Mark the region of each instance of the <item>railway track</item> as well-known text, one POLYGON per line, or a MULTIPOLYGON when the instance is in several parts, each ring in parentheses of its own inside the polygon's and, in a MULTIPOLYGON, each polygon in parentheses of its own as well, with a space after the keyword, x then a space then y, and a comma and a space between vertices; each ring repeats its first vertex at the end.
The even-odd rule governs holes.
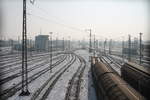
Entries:
MULTIPOLYGON (((18 54, 18 52, 11 54, 13 53, 5 54, 1 55, 1 57, 5 59, 10 58, 16 57, 16 56, 20 55, 21 57, 22 52, 21 54, 21 50, 18 54)), ((47 53, 46 52, 42 53, 44 52, 39 53, 35 52, 32 52, 32 55, 41 54, 47 53)), ((28 55, 30 55, 29 52, 28 55)))
MULTIPOLYGON (((6 61, 11 59, 15 59, 13 58, 16 57, 21 57, 21 53, 17 54, 19 53, 15 53, 13 54, 6 55, 4 54, 5 55, 0 55, 1 59, 0 63, 1 62, 6 61), (19 55, 20 56, 18 56, 18 55, 19 55)), ((41 53, 37 52, 32 52, 32 58, 34 56, 38 56, 46 54, 50 54, 47 52, 39 52, 41 53)), ((58 52, 52 52, 54 53, 58 53, 63 51, 56 51, 58 52)), ((28 56, 30 56, 30 53, 28 53, 28 56)), ((17 58, 17 59, 18 59, 19 58, 17 58)))
MULTIPOLYGON (((42 56, 37 58, 32 59, 28 61, 28 65, 31 65, 38 62, 48 58, 49 56, 47 54, 46 56, 42 56)), ((21 69, 21 62, 18 67, 12 68, 7 69, 9 70, 3 70, 0 74, 0 76, 3 76, 11 72, 21 69)), ((55 56, 53 57, 57 56, 57 54, 52 56, 55 56)))
MULTIPOLYGON (((3 62, 5 61, 1 62, 4 64, 1 66, 1 69, 4 69, 18 64, 21 64, 21 57, 17 59, 15 58, 14 58, 11 60, 5 60, 8 62, 3 62), (14 63, 13 64, 13 62, 14 62, 14 63)), ((41 55, 38 54, 31 57, 29 56, 27 60, 30 61, 44 56, 48 54, 46 52, 45 54, 41 54, 41 55)))
POLYGON ((74 74, 70 81, 69 80, 67 91, 65 97, 65 99, 63 100, 79 100, 80 89, 81 83, 81 79, 83 75, 84 69, 85 71, 86 63, 86 62, 82 57, 78 56, 79 59, 81 64, 80 65, 77 70, 74 74))
POLYGON ((10 57, 9 56, 6 58, 1 57, 1 61, 0 62, 6 62, 7 63, 11 61, 15 61, 19 59, 21 59, 21 55, 14 55, 10 57))
MULTIPOLYGON (((9 73, 12 72, 16 71, 17 70, 21 69, 21 63, 20 63, 16 65, 20 65, 19 66, 12 68, 8 68, 8 70, 3 70, 1 74, 0 75, 0 76, 4 76, 4 75, 9 73)), ((39 58, 28 61, 28 65, 31 65, 35 63, 43 60, 49 57, 47 56, 45 57, 39 57, 39 58)), ((13 65, 12 64, 12 66, 13 66, 13 65)), ((7 66, 6 65, 6 67, 7 67, 7 66)))
POLYGON ((112 57, 107 55, 106 57, 114 64, 117 66, 115 67, 121 68, 122 67, 122 63, 121 63, 117 61, 115 61, 117 60, 112 57))
POLYGON ((62 66, 59 70, 48 79, 40 88, 35 91, 35 92, 32 96, 30 100, 46 100, 47 97, 50 93, 56 83, 60 78, 63 74, 64 73, 65 73, 68 68, 76 61, 76 56, 72 54, 71 55, 72 57, 70 61, 69 59, 69 61, 66 65, 62 66))
POLYGON ((115 72, 120 75, 121 75, 120 69, 121 71, 121 66, 117 66, 119 65, 117 64, 112 60, 109 60, 111 59, 106 57, 106 56, 101 56, 100 59, 108 66, 115 72))
POLYGON ((17 53, 13 53, 13 54, 9 52, 10 53, 4 53, 7 51, 4 52, 0 51, 0 56, 4 58, 6 58, 19 54, 17 53))
MULTIPOLYGON (((19 72, 14 74, 3 79, 0 79, 0 85, 4 84, 4 83, 9 82, 10 80, 13 80, 14 78, 17 78, 17 77, 21 76, 22 72, 19 72)), ((36 68, 39 68, 42 67, 44 65, 49 63, 49 60, 47 60, 41 63, 41 64, 37 64, 32 67, 28 69, 28 73, 36 69, 36 68)), ((55 60, 58 59, 60 56, 52 59, 55 60)), ((22 68, 20 67, 20 68, 22 68)), ((62 55, 61 55, 62 56, 62 55)))
MULTIPOLYGON (((21 88, 21 82, 19 82, 19 83, 5 90, 0 93, 0 96, 2 100, 6 100, 10 97, 14 95, 14 94, 20 90, 21 90, 22 86, 21 88)), ((51 70, 49 66, 40 71, 29 77, 28 78, 28 84, 29 84, 38 78, 42 75, 49 71, 50 70, 51 70)), ((64 61, 65 61, 65 60, 67 56, 65 56, 60 60, 59 60, 55 63, 52 65, 52 69, 53 68, 60 64, 64 61)))
MULTIPOLYGON (((8 59, 3 59, 3 58, 2 56, 0 62, 1 66, 0 67, 2 68, 6 68, 4 67, 2 66, 6 66, 10 65, 11 67, 11 63, 15 64, 21 63, 22 57, 21 59, 21 55, 17 56, 19 55, 12 55, 12 57, 8 57, 8 59), (14 62, 15 63, 13 63, 13 62, 14 62)), ((32 56, 29 55, 31 54, 28 54, 28 60, 31 60, 37 57, 37 58, 40 57, 47 55, 49 55, 49 53, 45 52, 47 53, 41 53, 37 54, 37 53, 32 54, 32 56)), ((54 55, 61 53, 62 52, 53 52, 53 56, 54 55)))
MULTIPOLYGON (((14 53, 16 54, 5 55, 1 56, 1 61, 0 62, 7 62, 7 61, 11 60, 20 59, 21 57, 21 53, 17 54, 19 53, 14 53), (16 59, 14 59, 14 58, 15 58, 16 59)), ((29 53, 28 56, 30 56, 29 53)), ((35 54, 36 56, 36 53, 35 54)))

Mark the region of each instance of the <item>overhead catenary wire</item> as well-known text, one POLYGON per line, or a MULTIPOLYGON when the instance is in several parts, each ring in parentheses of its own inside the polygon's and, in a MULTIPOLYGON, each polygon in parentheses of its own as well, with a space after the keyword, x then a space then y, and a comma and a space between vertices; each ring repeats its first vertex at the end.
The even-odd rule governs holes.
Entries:
MULTIPOLYGON (((65 21, 60 18, 56 16, 53 15, 47 16, 51 18, 46 18, 38 15, 30 14, 28 14, 38 18, 42 20, 48 21, 48 22, 56 24, 67 28, 75 31, 83 33, 88 33, 84 31, 84 28, 83 30, 79 28, 72 26, 66 24, 68 23, 63 22, 65 21), (55 21, 56 20, 58 21, 55 21)), ((33 6, 34 7, 40 10, 42 14, 43 13, 46 14, 46 15, 50 13, 47 11, 47 10, 40 7, 36 4, 34 4, 35 2, 35 0, 30 0, 30 2, 33 6)), ((123 36, 121 36, 118 37, 118 36, 114 38, 110 37, 110 39, 121 41, 122 41, 121 37, 123 36), (119 39, 121 40, 118 40, 119 39)), ((95 32, 93 33, 98 34, 96 35, 104 39, 104 41, 106 37, 103 36, 98 33, 102 33, 100 32, 95 32)), ((127 35, 126 35, 123 37, 127 37, 127 35)))
MULTIPOLYGON (((33 16, 39 18, 42 20, 49 21, 51 23, 53 23, 67 28, 75 31, 83 33, 87 33, 83 28, 83 30, 79 28, 68 25, 65 23, 63 22, 65 21, 60 18, 56 16, 53 15, 47 16, 51 18, 51 19, 39 16, 31 14, 28 14, 33 16), (56 19, 57 21, 52 20, 52 19, 56 19), (61 22, 58 22, 59 21, 61 22)), ((42 13, 46 14, 46 16, 49 12, 46 10, 42 8, 37 5, 35 5, 33 6, 42 11, 42 13)), ((102 37, 101 35, 100 37, 102 37)))
MULTIPOLYGON (((54 23, 68 28, 73 30, 83 32, 81 33, 85 32, 85 31, 76 27, 66 25, 63 21, 63 20, 57 17, 58 16, 54 16, 52 15, 48 17, 55 18, 57 20, 61 21, 61 23, 53 20, 51 19, 45 18, 40 16, 34 15, 30 13, 31 14, 27 13, 30 15, 37 16, 35 17, 40 17, 40 19, 48 20, 54 23)), ((49 12, 42 8, 36 5, 33 6, 37 8, 47 15, 49 12)), ((32 3, 31 2, 31 4, 32 4, 32 3)))
MULTIPOLYGON (((79 28, 71 26, 66 25, 66 22, 65 24, 63 19, 62 21, 62 19, 58 17, 53 15, 49 16, 50 17, 52 18, 52 19, 49 19, 39 16, 31 14, 29 15, 31 15, 39 18, 46 21, 52 22, 56 24, 60 25, 69 29, 77 31, 82 33, 84 33, 82 32, 87 33, 83 28, 83 30, 79 28), (58 20, 57 21, 53 21, 55 20, 51 20, 54 19, 58 20), (59 21, 61 22, 58 22, 59 21)), ((34 4, 34 8, 35 7, 40 10, 43 11, 41 12, 47 15, 49 12, 46 10, 42 8, 37 5, 34 4)), ((99 36, 105 38, 107 37, 101 36, 99 36)), ((97 33, 99 32, 95 32, 93 33, 97 33)))
POLYGON ((64 27, 68 28, 73 30, 82 32, 82 33, 86 31, 70 26, 66 25, 62 23, 57 22, 53 20, 46 18, 42 16, 36 15, 29 13, 27 13, 27 14, 35 17, 45 21, 47 22, 47 21, 51 23, 52 23, 63 26, 64 27))

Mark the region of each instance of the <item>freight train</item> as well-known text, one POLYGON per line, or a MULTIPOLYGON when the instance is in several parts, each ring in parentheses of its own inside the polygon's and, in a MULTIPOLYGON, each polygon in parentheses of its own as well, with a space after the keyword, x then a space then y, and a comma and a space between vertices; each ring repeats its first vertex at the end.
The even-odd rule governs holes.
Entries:
POLYGON ((144 96, 145 96, 146 99, 147 97, 147 100, 150 100, 150 68, 141 66, 131 62, 126 62, 121 69, 121 75, 123 79, 129 83, 132 87, 138 91, 144 96))
POLYGON ((92 57, 91 60, 91 67, 93 79, 95 84, 97 93, 98 99, 105 100, 145 100, 145 98, 138 92, 123 80, 122 80, 120 76, 114 72, 111 68, 106 65, 100 60, 98 58, 92 57))

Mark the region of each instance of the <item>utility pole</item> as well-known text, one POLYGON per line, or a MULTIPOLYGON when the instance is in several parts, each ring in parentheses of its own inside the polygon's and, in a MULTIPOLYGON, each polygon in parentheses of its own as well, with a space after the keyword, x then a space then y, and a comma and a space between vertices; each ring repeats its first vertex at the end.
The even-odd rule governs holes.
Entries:
POLYGON ((18 56, 19 58, 19 54, 20 44, 20 37, 18 35, 18 44, 17 48, 18 52, 18 56))
POLYGON ((65 49, 65 45, 64 36, 63 38, 63 48, 62 46, 64 52, 65 49))
POLYGON ((99 42, 100 41, 96 40, 96 47, 97 51, 99 47, 99 42))
POLYGON ((56 35, 56 52, 58 48, 58 32, 56 35))
POLYGON ((112 43, 112 39, 110 39, 109 44, 109 54, 111 54, 111 49, 112 43))
POLYGON ((10 40, 11 48, 11 54, 13 54, 13 46, 14 42, 13 44, 13 39, 10 40))
POLYGON ((91 52, 92 45, 91 40, 91 29, 89 29, 90 33, 90 43, 89 52, 91 52))
POLYGON ((56 41, 55 49, 57 52, 57 40, 58 40, 56 35, 56 39, 55 43, 56 41))
POLYGON ((30 36, 30 56, 32 56, 32 40, 30 36))
POLYGON ((91 29, 87 29, 88 32, 89 30, 90 34, 89 37, 90 35, 89 42, 89 53, 93 52, 92 51, 91 49, 92 47, 91 39, 92 33, 91 32, 92 30, 91 29))
POLYGON ((57 50, 59 50, 59 34, 57 34, 57 50))
POLYGON ((71 37, 69 35, 69 51, 70 49, 70 44, 71 46, 70 41, 71 37))
POLYGON ((105 51, 106 47, 107 39, 105 39, 104 44, 104 53, 106 56, 106 49, 105 51))
POLYGON ((128 45, 128 60, 131 61, 131 36, 129 34, 128 45))
POLYGON ((95 45, 95 33, 94 36, 94 58, 95 56, 95 48, 96 50, 95 45))
POLYGON ((103 41, 99 41, 99 49, 101 53, 102 51, 102 43, 101 42, 103 41))
POLYGON ((26 0, 23 0, 23 23, 22 38, 22 91, 20 95, 21 96, 26 96, 30 95, 30 93, 28 89, 28 78, 27 63, 27 33, 26 18, 26 0))
POLYGON ((124 62, 124 39, 123 37, 122 46, 122 59, 124 62))
MULTIPOLYGON (((5 46, 5 39, 4 42, 0 42, 0 47, 4 46, 5 46)), ((2 36, 0 33, 0 41, 3 41, 2 36)), ((2 51, 1 48, 0 49, 0 51, 2 51)))
POLYGON ((52 73, 52 34, 53 32, 48 33, 50 34, 50 73, 52 73))
POLYGON ((142 62, 141 63, 142 57, 142 33, 139 33, 140 37, 140 66, 142 62))

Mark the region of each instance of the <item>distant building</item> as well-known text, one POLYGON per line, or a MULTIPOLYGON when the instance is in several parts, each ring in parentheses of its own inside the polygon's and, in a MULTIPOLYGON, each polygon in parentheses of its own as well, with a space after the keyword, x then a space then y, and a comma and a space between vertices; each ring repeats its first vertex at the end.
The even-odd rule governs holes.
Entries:
POLYGON ((39 51, 47 51, 48 49, 48 43, 49 39, 47 38, 50 36, 46 35, 39 35, 35 37, 35 49, 39 51))

